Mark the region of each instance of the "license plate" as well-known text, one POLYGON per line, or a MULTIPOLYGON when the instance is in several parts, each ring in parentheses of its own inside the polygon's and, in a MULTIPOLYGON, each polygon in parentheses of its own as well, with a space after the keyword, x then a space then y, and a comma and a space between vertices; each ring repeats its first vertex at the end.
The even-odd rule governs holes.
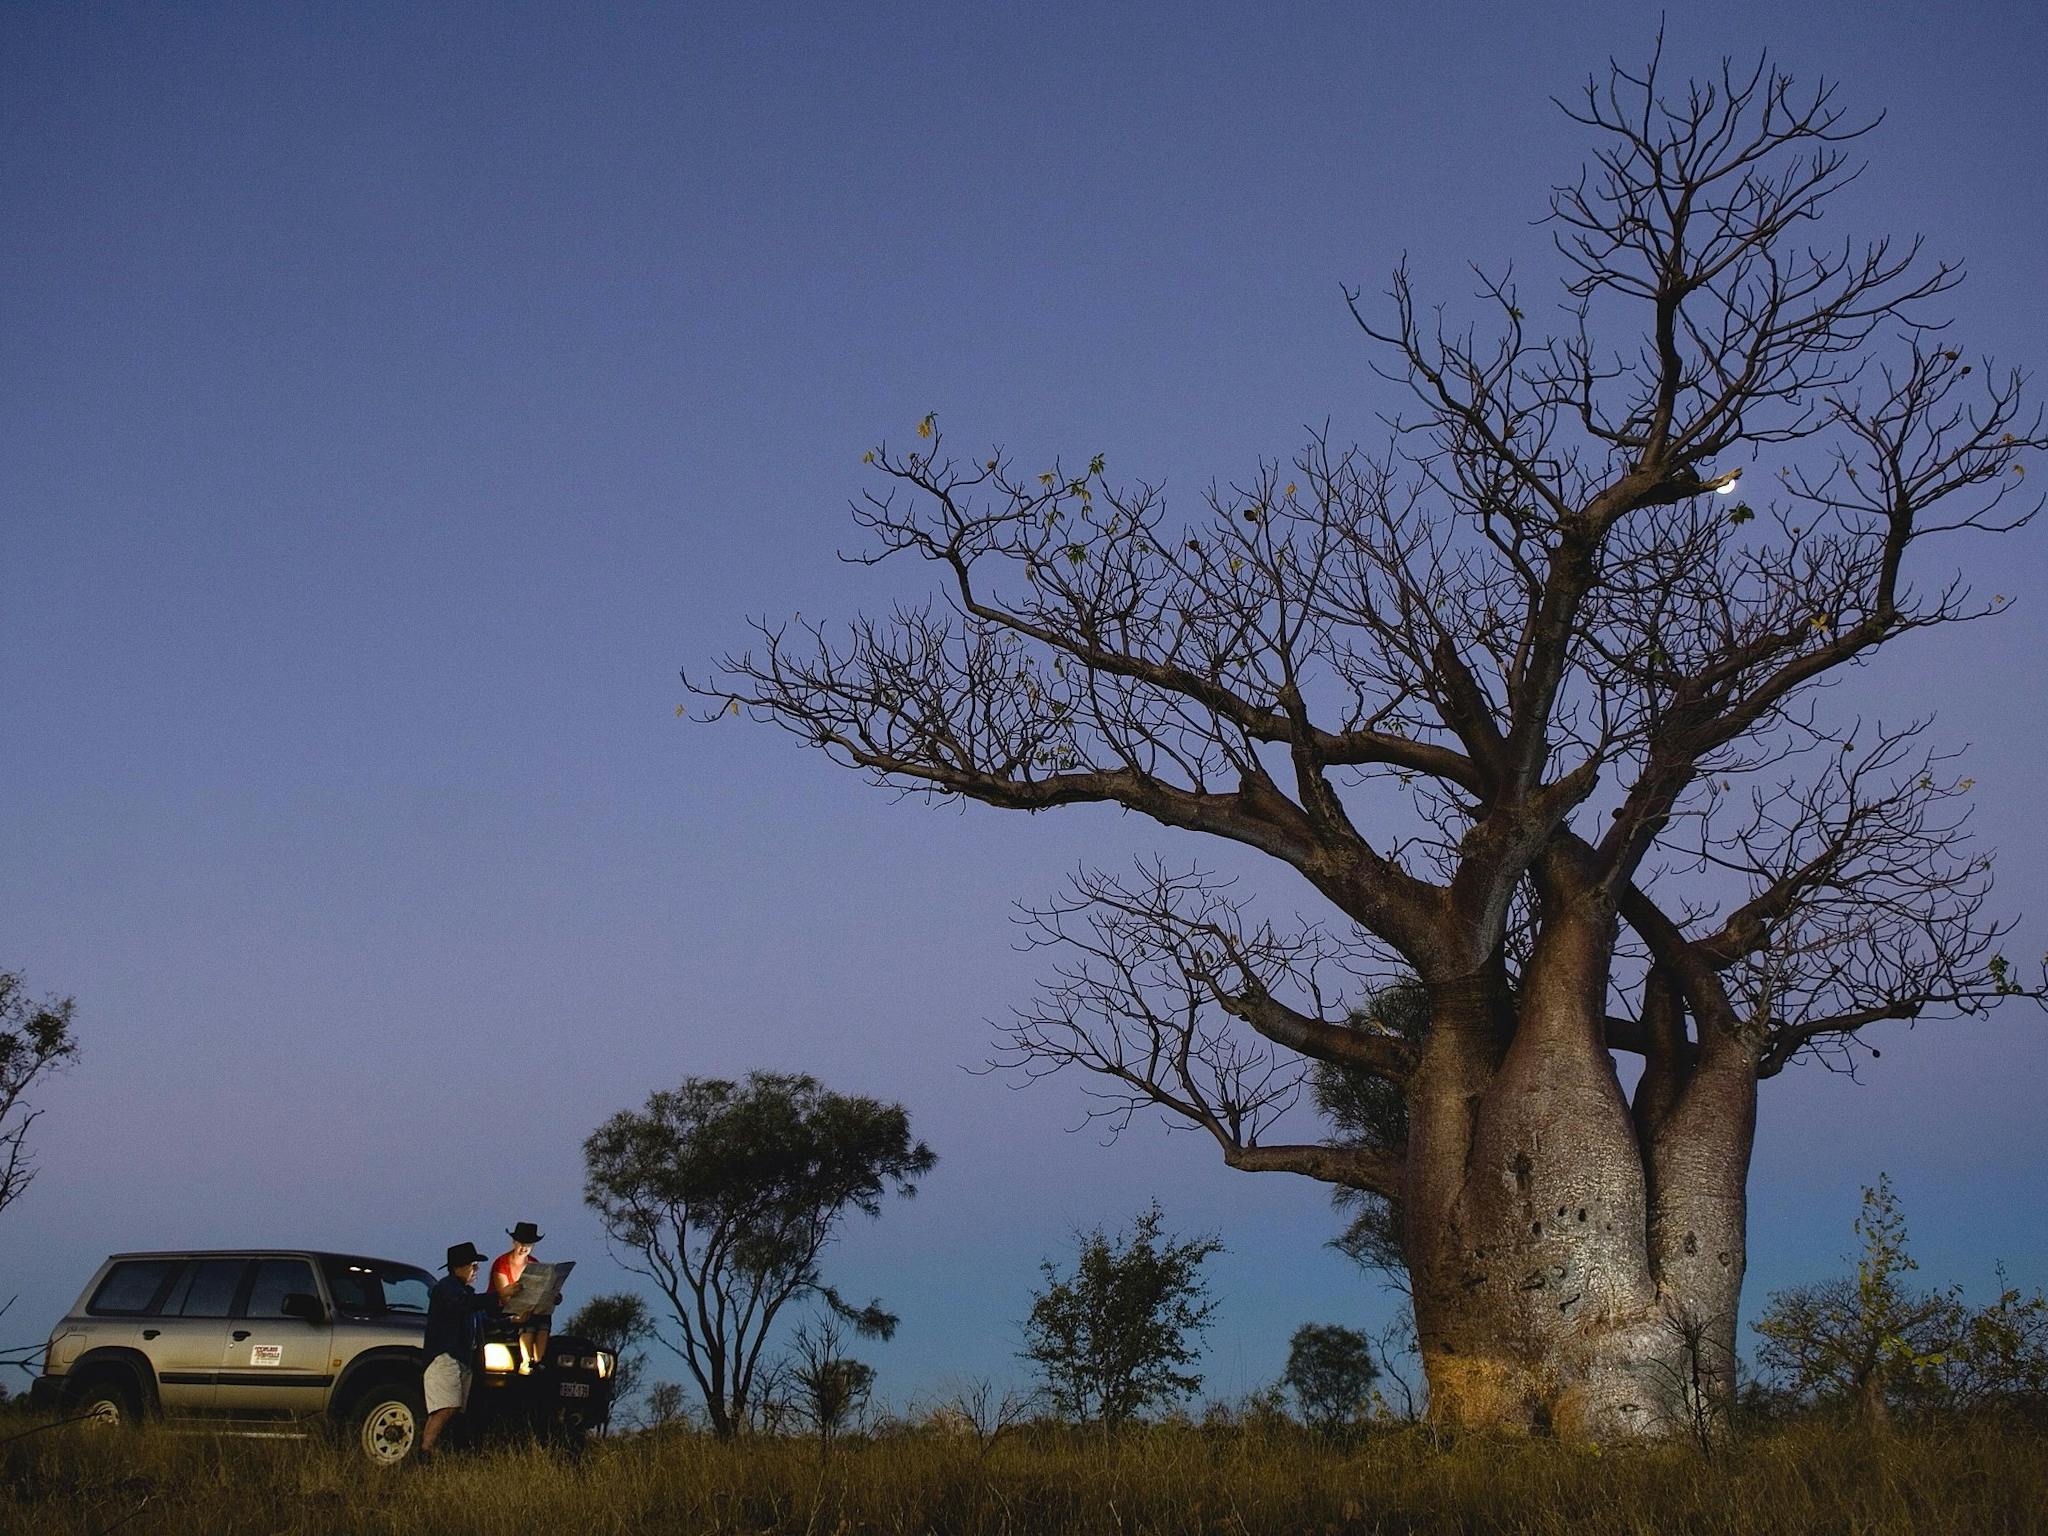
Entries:
POLYGON ((560 1384, 560 1396, 567 1398, 589 1398, 591 1389, 588 1383, 565 1382, 560 1384))

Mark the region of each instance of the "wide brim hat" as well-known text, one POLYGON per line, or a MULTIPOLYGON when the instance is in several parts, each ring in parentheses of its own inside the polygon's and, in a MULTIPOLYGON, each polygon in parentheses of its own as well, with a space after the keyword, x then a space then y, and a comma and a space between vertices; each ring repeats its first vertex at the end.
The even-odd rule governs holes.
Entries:
POLYGON ((451 1270, 465 1265, 485 1262, 487 1258, 471 1241, 447 1247, 444 1268, 451 1270))
POLYGON ((529 1221, 520 1221, 512 1228, 507 1230, 507 1234, 514 1242, 532 1245, 544 1240, 544 1235, 540 1233, 536 1225, 529 1221))

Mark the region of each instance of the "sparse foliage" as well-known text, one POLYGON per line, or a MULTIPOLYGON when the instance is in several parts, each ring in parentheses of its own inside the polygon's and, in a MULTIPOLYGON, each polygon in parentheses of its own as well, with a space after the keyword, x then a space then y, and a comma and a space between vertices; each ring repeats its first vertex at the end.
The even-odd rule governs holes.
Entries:
POLYGON ((1913 1391, 1917 1378, 1930 1369, 1950 1340, 1953 1303, 1946 1295, 1912 1289, 1905 1278, 1918 1267, 1907 1251, 1905 1223, 1887 1177, 1881 1175, 1876 1186, 1865 1190, 1856 1229, 1864 1245, 1853 1280, 1836 1280, 1776 1293, 1754 1326, 1760 1337, 1759 1362, 1797 1394, 1839 1398, 1853 1405, 1865 1423, 1877 1428, 1888 1422, 1894 1398, 1913 1391))
MULTIPOLYGON (((1315 1061, 1310 1078, 1314 1104, 1328 1126, 1330 1143, 1380 1155, 1398 1154, 1405 1146, 1408 1134, 1406 1098, 1399 1083, 1337 1061, 1315 1061)), ((1401 1245, 1401 1210, 1396 1194, 1339 1183, 1332 1188, 1332 1204, 1350 1220, 1332 1245, 1367 1271, 1387 1276, 1397 1287, 1406 1288, 1406 1268, 1401 1245)), ((1345 1023, 1354 1030, 1402 1040, 1419 1050, 1428 1026, 1428 997, 1423 988, 1411 979, 1392 984, 1352 1011, 1345 1023)))
MULTIPOLYGON (((1152 1108, 1201 1130, 1233 1169, 1300 1173, 1362 1194, 1360 1256, 1393 1257, 1392 1200, 1437 1415, 1606 1436, 1670 1432, 1684 1405, 1641 1403, 1636 1362, 1678 1363, 1665 1304, 1722 1330, 1709 1355, 1732 1362, 1757 1086, 1800 1058, 1851 1065, 1875 1024, 1974 1015, 2045 987, 2003 952, 2010 924, 1990 907, 1990 858, 1968 835, 1969 778, 1916 720, 1831 717, 1826 685, 1927 633, 1993 617, 2005 602, 1973 592, 1950 550, 2025 527, 2041 505, 2022 472, 2048 439, 2020 375, 1963 352, 1938 313, 1960 270, 1901 240, 1819 240, 1815 225, 1859 169, 1849 146, 1866 132, 1826 83, 1803 89, 1767 62, 1674 86, 1655 55, 1643 72, 1615 66, 1562 105, 1593 139, 1591 162, 1548 200, 1563 320, 1544 335, 1511 277, 1486 277, 1468 313, 1430 303, 1398 269, 1381 303, 1350 299, 1379 370, 1409 402, 1383 452, 1312 439, 1291 464, 1261 462, 1184 518, 1155 483, 1110 480, 1102 456, 1039 469, 1001 451, 958 457, 929 413, 910 448, 875 448, 877 487, 853 509, 874 560, 928 562, 940 596, 838 629, 808 620, 758 626, 760 645, 690 685, 712 718, 747 711, 891 788, 1027 811, 1105 802, 1264 854, 1315 889, 1328 911, 1284 925, 1200 869, 1154 863, 1129 876, 1089 873, 1025 920, 1062 958, 1008 1040, 1026 1073, 1076 1066, 1095 1076, 1110 1125, 1152 1108), (1315 1062, 1378 1079, 1401 1096, 1406 1139, 1290 1137, 1284 1122, 1315 1062), (1359 1027, 1361 1003, 1406 974, 1427 996, 1428 1029, 1359 1027), (1617 1090, 1613 1051, 1644 1058, 1632 1103, 1617 1090)), ((1704 1386, 1725 1403, 1734 1379, 1725 1366, 1704 1386)))
POLYGON ((782 1309, 796 1297, 813 1296, 865 1336, 887 1338, 897 1321, 876 1303, 853 1307, 822 1279, 821 1252, 848 1209, 878 1217, 885 1194, 909 1197, 937 1157, 912 1136, 902 1107, 830 1092, 811 1077, 755 1073, 742 1083, 697 1077, 652 1095, 642 1111, 621 1111, 585 1141, 586 1194, 624 1266, 652 1280, 669 1303, 676 1337, 655 1336, 682 1359, 703 1395, 713 1431, 727 1437, 747 1423, 769 1334, 782 1309))
POLYGON ((873 1366, 844 1354, 844 1328, 838 1316, 829 1314, 822 1319, 800 1325, 795 1333, 788 1374, 793 1403, 799 1416, 818 1437, 821 1456, 828 1455, 834 1439, 856 1419, 868 1401, 875 1377, 873 1366))
POLYGON ((1933 1366, 1931 1401, 1940 1410, 1957 1414, 1986 1410, 2019 1410, 2041 1419, 2048 1411, 2048 1294, 2037 1288, 2030 1295, 2011 1285, 2002 1267, 1997 1273, 1998 1298, 1986 1307, 1965 1310, 1959 1317, 1956 1339, 1933 1366))
POLYGON ((683 1387, 678 1383, 664 1380, 655 1382, 648 1389, 645 1413, 651 1427, 664 1427, 681 1421, 687 1416, 683 1387))
POLYGON ((33 1001, 21 973, 0 971, 0 1213, 19 1199, 36 1177, 37 1168, 28 1151, 27 1134, 42 1112, 28 1098, 35 1086, 76 1058, 77 1046, 73 1031, 74 1001, 69 998, 33 1001))
POLYGON ((1003 1437, 1026 1423, 1038 1400, 1038 1393, 998 1388, 992 1380, 982 1376, 959 1383, 929 1410, 926 1422, 946 1432, 966 1435, 974 1441, 979 1454, 984 1460, 1003 1437))
POLYGON ((1701 1317, 1675 1307, 1665 1315, 1664 1328, 1674 1347, 1648 1362, 1649 1372, 1660 1380, 1659 1399, 1676 1419, 1676 1429, 1704 1455, 1713 1455, 1724 1445, 1740 1384, 1740 1360, 1722 1355, 1731 1331, 1725 1319, 1701 1317), (1722 1383, 1735 1383, 1735 1391, 1724 1389, 1722 1383))
POLYGON ((1865 1190, 1856 1229, 1864 1244, 1855 1276, 1777 1292, 1754 1326, 1760 1337, 1759 1363, 1778 1388, 1799 1401, 1851 1405, 1865 1425, 1882 1429, 1897 1411, 1951 1413, 2014 1405, 2048 1406, 2048 1294, 2025 1295, 1999 1277, 1999 1299, 1980 1310, 1967 1306, 1958 1287, 1930 1291, 1913 1288, 1908 1278, 1918 1267, 1907 1250, 1907 1226, 1887 1177, 1881 1175, 1876 1186, 1865 1190))
POLYGON ((614 1355, 615 1363, 612 1381, 614 1404, 623 1403, 637 1391, 645 1365, 644 1345, 655 1337, 654 1323, 645 1299, 629 1292, 596 1294, 583 1304, 561 1330, 565 1334, 587 1338, 614 1355))
POLYGON ((1041 1265, 1046 1287, 1035 1294, 1026 1326, 1027 1346, 1022 1354, 1039 1368, 1052 1403, 1068 1417, 1113 1429, 1150 1407, 1176 1402, 1199 1389, 1201 1376, 1187 1369, 1200 1357, 1195 1339, 1205 1330, 1214 1305, 1200 1271, 1205 1260, 1223 1247, 1213 1235, 1179 1240, 1164 1231, 1164 1215, 1155 1203, 1139 1216, 1129 1232, 1112 1239, 1101 1227, 1080 1236, 1073 1271, 1064 1275, 1049 1261, 1041 1265))
POLYGON ((1411 1378, 1411 1368, 1406 1364, 1417 1352, 1417 1342, 1412 1313, 1405 1313, 1390 1320, 1372 1339, 1381 1379, 1389 1385, 1375 1391, 1378 1410, 1384 1416, 1406 1422, 1419 1420, 1427 1394, 1411 1378))

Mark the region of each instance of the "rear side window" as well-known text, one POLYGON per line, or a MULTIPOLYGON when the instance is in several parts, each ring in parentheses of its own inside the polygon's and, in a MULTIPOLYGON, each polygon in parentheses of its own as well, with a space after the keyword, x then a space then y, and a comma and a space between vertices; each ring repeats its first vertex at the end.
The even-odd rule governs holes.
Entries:
POLYGON ((165 1315, 202 1318, 227 1318, 249 1261, 244 1258, 195 1260, 165 1311, 165 1315))
POLYGON ((318 1292, 311 1265, 302 1259, 265 1259, 257 1261, 249 1297, 244 1310, 247 1318, 283 1318, 282 1299, 288 1294, 301 1293, 318 1297, 318 1292))
POLYGON ((96 1290, 86 1309, 92 1315, 146 1315, 185 1261, 176 1259, 123 1260, 114 1266, 96 1290))

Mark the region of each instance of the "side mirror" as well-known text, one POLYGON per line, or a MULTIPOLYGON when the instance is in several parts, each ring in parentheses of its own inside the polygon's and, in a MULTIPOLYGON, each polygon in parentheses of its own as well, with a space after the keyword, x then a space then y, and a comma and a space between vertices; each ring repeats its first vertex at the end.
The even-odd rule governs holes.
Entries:
POLYGON ((326 1309, 318 1297, 309 1293, 286 1293, 280 1304, 280 1312, 284 1317, 300 1319, 315 1324, 323 1323, 327 1320, 326 1309))

